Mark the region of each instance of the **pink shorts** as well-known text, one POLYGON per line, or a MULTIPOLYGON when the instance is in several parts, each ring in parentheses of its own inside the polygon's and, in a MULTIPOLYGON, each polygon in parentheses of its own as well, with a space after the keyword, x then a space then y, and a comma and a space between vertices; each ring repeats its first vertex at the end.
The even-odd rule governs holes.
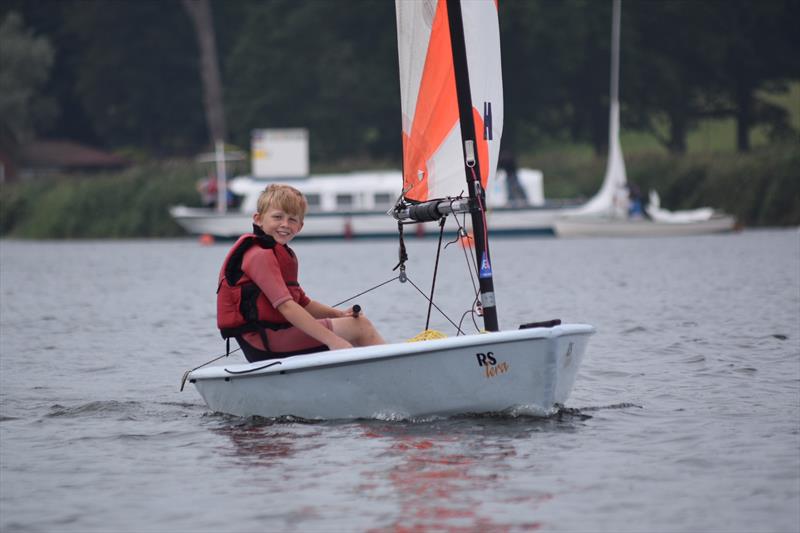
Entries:
MULTIPOLYGON (((290 327, 285 329, 275 330, 266 329, 267 338, 271 357, 279 357, 327 350, 327 346, 296 327, 290 327)), ((256 332, 242 334, 244 342, 261 351, 265 350, 261 335, 256 332)), ((316 319, 322 325, 332 331, 333 329, 331 318, 316 319)), ((248 355, 248 360, 256 360, 248 355)))

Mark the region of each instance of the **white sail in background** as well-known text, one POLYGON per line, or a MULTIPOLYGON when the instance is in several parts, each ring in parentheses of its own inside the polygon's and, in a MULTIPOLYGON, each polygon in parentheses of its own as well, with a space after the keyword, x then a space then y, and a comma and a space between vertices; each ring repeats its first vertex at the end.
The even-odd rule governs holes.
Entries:
MULTIPOLYGON (((401 95, 404 162, 403 166, 404 178, 403 188, 406 198, 419 201, 458 195, 466 190, 464 163, 446 0, 403 0, 396 2, 396 7, 401 95)), ((485 188, 496 172, 503 122, 502 78, 498 16, 498 6, 496 0, 463 0, 461 4, 474 119, 482 182, 485 188)))
MULTIPOLYGON (((571 214, 580 214, 615 215, 615 209, 620 202, 615 201, 621 197, 627 198, 628 193, 627 188, 626 170, 619 137, 620 133, 619 73, 620 45, 620 19, 621 9, 619 0, 613 2, 612 32, 611 71, 609 126, 609 148, 607 164, 604 179, 600 190, 585 204, 571 214)), ((626 199, 622 206, 624 213, 619 214, 626 217, 626 199)))

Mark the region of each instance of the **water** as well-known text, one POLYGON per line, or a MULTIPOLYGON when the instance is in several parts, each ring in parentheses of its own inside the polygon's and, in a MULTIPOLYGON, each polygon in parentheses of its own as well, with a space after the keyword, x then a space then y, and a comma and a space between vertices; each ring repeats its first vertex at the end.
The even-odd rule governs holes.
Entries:
MULTIPOLYGON (((589 240, 523 239, 496 240, 493 245, 496 289, 502 326, 554 318, 597 326, 570 400, 560 415, 548 419, 473 417, 442 420, 324 422, 242 419, 209 413, 193 387, 177 392, 182 371, 211 359, 224 348, 214 328, 214 282, 226 245, 201 247, 193 240, 102 242, 0 242, 0 529, 4 531, 236 531, 737 531, 796 532, 800 527, 800 233, 796 229, 677 239, 589 240)), ((333 303, 392 277, 397 255, 394 241, 354 243, 297 242, 303 286, 313 298, 333 303)), ((413 288, 394 282, 357 300, 390 340, 408 339, 423 329, 426 304, 413 288)), ((469 307, 471 290, 461 249, 453 245, 444 252, 436 294, 441 307, 457 322, 469 307)), ((424 291, 429 289, 433 241, 410 241, 409 275, 424 291)), ((433 327, 452 335, 452 325, 434 313, 433 327)))

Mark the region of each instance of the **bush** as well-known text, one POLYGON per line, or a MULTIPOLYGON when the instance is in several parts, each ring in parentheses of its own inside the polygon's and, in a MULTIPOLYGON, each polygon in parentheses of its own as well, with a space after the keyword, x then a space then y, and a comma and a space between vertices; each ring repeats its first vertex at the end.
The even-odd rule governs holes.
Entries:
POLYGON ((167 162, 138 166, 120 173, 77 177, 65 176, 44 180, 5 185, 0 193, 0 231, 6 236, 29 238, 99 238, 122 237, 165 237, 182 235, 183 231, 170 217, 168 210, 170 205, 199 203, 194 183, 202 171, 195 164, 188 162, 167 162))
MULTIPOLYGON (((156 163, 145 163, 120 173, 85 176, 70 176, 4 185, 0 190, 0 235, 27 238, 97 238, 168 237, 184 235, 183 230, 169 217, 168 208, 176 204, 199 205, 199 197, 195 188, 196 180, 207 171, 191 161, 168 161, 156 163)), ((629 182, 638 184, 644 193, 652 188, 659 192, 663 206, 669 209, 684 209, 711 206, 735 215, 741 224, 752 226, 777 226, 800 225, 800 151, 793 145, 773 145, 745 154, 717 153, 680 156, 643 152, 625 156, 629 182)), ((521 165, 538 167, 544 171, 547 198, 588 198, 599 189, 605 167, 605 159, 594 157, 591 152, 572 149, 540 156, 522 155, 521 165)))

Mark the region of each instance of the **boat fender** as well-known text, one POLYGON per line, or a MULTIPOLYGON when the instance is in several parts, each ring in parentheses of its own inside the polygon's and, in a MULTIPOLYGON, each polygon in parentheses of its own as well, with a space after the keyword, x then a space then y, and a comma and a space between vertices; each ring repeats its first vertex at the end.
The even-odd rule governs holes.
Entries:
POLYGON ((551 328, 561 324, 561 319, 553 319, 547 321, 533 322, 519 325, 519 329, 541 328, 551 328))

